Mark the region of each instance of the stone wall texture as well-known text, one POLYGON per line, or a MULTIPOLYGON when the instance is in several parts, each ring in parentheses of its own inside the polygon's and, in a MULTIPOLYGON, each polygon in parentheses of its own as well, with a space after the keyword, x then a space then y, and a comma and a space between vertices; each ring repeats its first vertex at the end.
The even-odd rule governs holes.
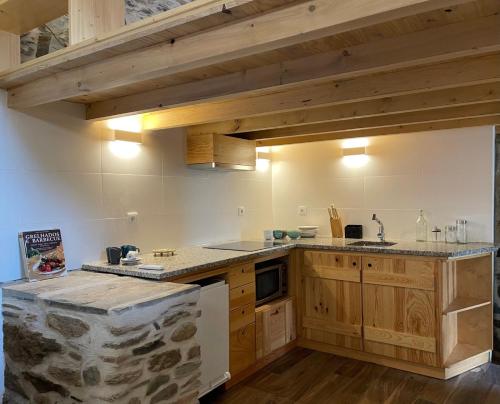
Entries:
MULTIPOLYGON (((21 61, 24 62, 44 55, 57 50, 68 46, 69 32, 68 21, 68 16, 65 15, 39 27, 21 36, 21 61)), ((125 20, 126 25, 132 23, 153 15, 182 5, 190 2, 194 0, 124 0, 126 9, 125 20)))
POLYGON ((200 348, 196 340, 196 319, 200 314, 197 305, 199 291, 193 291, 170 300, 165 300, 143 307, 127 308, 120 312, 103 313, 87 308, 69 308, 62 305, 53 305, 40 301, 31 301, 14 296, 3 296, 5 370, 5 388, 4 403, 35 403, 39 404, 92 403, 144 404, 167 403, 196 403, 200 381, 200 348))

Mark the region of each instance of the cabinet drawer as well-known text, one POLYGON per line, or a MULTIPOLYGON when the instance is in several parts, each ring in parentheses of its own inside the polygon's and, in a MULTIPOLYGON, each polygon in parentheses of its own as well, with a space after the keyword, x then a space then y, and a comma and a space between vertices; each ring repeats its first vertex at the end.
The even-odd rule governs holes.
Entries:
POLYGON ((230 311, 230 330, 234 331, 243 327, 251 323, 255 323, 255 309, 253 304, 247 304, 247 305, 234 309, 230 311))
POLYGON ((393 267, 393 260, 389 258, 377 257, 371 256, 367 256, 362 258, 362 265, 363 271, 383 271, 385 269, 390 271, 393 267))
POLYGON ((362 263, 361 257, 356 255, 342 254, 332 252, 312 251, 304 251, 304 263, 302 273, 307 276, 354 282, 360 282, 361 265, 362 263))
POLYGON ((436 262, 431 260, 406 258, 398 258, 394 259, 385 257, 367 256, 363 258, 363 283, 368 284, 381 285, 428 290, 434 290, 435 286, 435 270, 436 262))
POLYGON ((229 285, 230 289, 238 287, 247 284, 255 282, 255 278, 254 263, 243 263, 236 266, 231 267, 229 271, 229 285))
POLYGON ((251 323, 244 327, 230 333, 230 371, 233 376, 251 366, 255 361, 255 323, 251 323))
POLYGON ((255 283, 251 283, 231 289, 229 293, 230 301, 230 307, 231 309, 235 308, 249 304, 255 305, 255 283))

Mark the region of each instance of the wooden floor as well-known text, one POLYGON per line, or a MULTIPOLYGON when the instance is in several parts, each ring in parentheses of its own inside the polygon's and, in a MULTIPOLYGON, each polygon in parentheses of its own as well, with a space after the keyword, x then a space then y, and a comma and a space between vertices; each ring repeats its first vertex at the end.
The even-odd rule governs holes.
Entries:
POLYGON ((201 404, 214 403, 257 404, 324 403, 344 403, 348 404, 363 403, 406 403, 426 404, 437 403, 490 404, 500 404, 500 365, 488 364, 447 381, 442 381, 389 368, 323 353, 298 348, 291 352, 228 391, 215 391, 201 400, 201 404))

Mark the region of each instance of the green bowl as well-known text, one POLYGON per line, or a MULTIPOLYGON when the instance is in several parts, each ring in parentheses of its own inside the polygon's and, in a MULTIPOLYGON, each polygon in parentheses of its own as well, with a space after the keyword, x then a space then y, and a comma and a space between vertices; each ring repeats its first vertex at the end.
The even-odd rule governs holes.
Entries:
POLYGON ((273 233, 273 237, 276 239, 282 239, 286 236, 286 232, 282 230, 274 230, 273 233))
POLYGON ((300 236, 300 232, 296 230, 291 230, 287 231, 288 238, 289 236, 290 238, 291 239, 298 239, 300 236))

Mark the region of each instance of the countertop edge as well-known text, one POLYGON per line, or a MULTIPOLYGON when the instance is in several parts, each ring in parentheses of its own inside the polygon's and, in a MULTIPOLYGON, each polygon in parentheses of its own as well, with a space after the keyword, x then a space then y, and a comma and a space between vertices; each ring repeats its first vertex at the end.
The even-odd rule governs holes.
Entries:
POLYGON ((149 280, 166 281, 199 272, 206 271, 224 266, 228 266, 260 257, 264 257, 279 252, 289 251, 298 248, 316 250, 324 250, 339 251, 349 253, 380 254, 416 256, 443 259, 452 259, 475 256, 485 254, 494 253, 500 248, 494 245, 486 246, 480 242, 476 248, 473 244, 467 250, 451 252, 428 251, 408 249, 403 249, 380 247, 337 246, 322 244, 312 244, 306 243, 296 240, 291 243, 277 246, 262 250, 251 252, 242 256, 227 258, 192 266, 178 268, 178 269, 165 272, 160 272, 143 270, 139 273, 134 265, 134 270, 127 270, 126 268, 115 266, 110 266, 106 267, 105 264, 83 264, 80 270, 91 272, 114 274, 139 278, 149 280))

